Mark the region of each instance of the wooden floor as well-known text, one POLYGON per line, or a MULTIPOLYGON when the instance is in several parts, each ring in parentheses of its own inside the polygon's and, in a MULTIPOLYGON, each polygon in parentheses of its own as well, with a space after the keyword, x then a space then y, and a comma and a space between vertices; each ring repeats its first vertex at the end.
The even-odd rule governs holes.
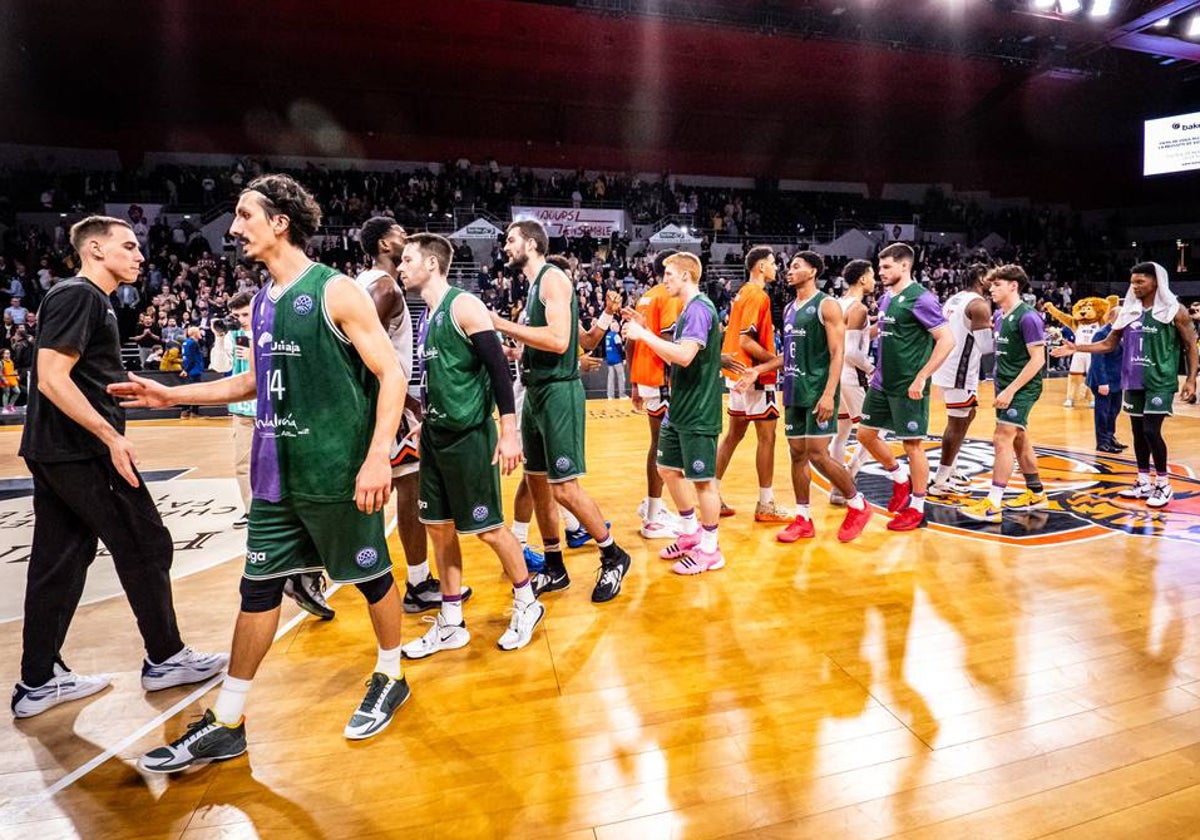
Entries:
MULTIPOLYGON (((1108 516, 1106 526, 1030 542, 944 527, 891 535, 878 515, 860 540, 844 547, 833 538, 841 514, 815 494, 816 541, 788 548, 774 543, 774 528, 749 521, 755 496, 752 441, 745 441, 725 484, 725 498, 742 512, 720 528, 728 568, 696 578, 677 578, 635 531, 634 507, 643 494, 644 419, 630 414, 626 402, 589 402, 589 488, 636 559, 620 599, 598 608, 587 599, 598 558, 593 547, 568 553, 575 586, 547 598, 548 618, 527 649, 509 654, 496 649, 510 597, 495 562, 476 541, 467 545, 467 577, 478 593, 466 608, 471 646, 406 666, 415 696, 386 733, 369 742, 349 743, 340 734, 375 656, 368 617, 356 592, 344 588, 331 597, 339 617, 327 625, 305 619, 281 637, 262 667, 247 707, 250 755, 166 781, 140 777, 131 762, 142 750, 178 734, 215 696, 210 693, 145 729, 190 694, 184 687, 147 697, 137 688, 140 647, 127 605, 119 598, 80 609, 66 651, 73 668, 117 674, 112 690, 20 723, 0 718, 0 838, 265 837, 562 837, 577 840, 744 837, 1196 837, 1200 824, 1200 532, 1194 481, 1169 513, 1131 535, 1108 528, 1145 515, 1108 516)), ((145 468, 195 466, 197 476, 228 476, 228 426, 213 420, 140 425, 131 432, 145 468)), ((237 561, 177 581, 176 600, 186 639, 201 649, 227 649, 237 603, 237 561)), ((1037 442, 1087 455, 1091 447, 1091 412, 1061 409, 1062 383, 1055 382, 1034 415, 1037 442)), ((1200 422, 1194 413, 1167 422, 1173 463, 1200 468, 1200 422)), ((16 680, 20 622, 0 624, 3 678, 16 680)), ((22 475, 14 432, 0 432, 0 476, 22 475)), ((782 502, 792 501, 782 438, 774 487, 782 502)), ((1105 475, 1128 476, 1128 461, 1108 459, 1105 475)), ((985 410, 971 437, 986 440, 992 426, 985 410)), ((426 626, 406 616, 406 639, 426 626)))

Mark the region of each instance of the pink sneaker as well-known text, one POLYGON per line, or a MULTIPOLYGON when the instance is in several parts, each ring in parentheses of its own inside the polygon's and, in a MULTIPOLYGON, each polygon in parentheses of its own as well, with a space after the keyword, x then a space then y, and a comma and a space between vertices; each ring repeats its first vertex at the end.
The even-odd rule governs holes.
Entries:
POLYGON ((660 558, 666 560, 674 560, 685 556, 692 550, 698 547, 700 543, 700 530, 698 529, 694 534, 682 534, 670 545, 660 551, 660 558))
POLYGON ((725 560, 719 549, 712 552, 703 552, 698 546, 690 551, 672 566, 672 571, 677 574, 684 575, 697 575, 707 571, 719 570, 725 566, 725 560))

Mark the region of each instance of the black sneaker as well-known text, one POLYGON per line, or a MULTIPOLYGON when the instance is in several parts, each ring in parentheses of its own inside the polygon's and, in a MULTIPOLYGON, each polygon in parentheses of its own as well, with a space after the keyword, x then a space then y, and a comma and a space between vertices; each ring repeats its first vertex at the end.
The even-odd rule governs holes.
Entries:
POLYGON ((570 587, 570 578, 565 568, 559 570, 545 569, 531 576, 531 583, 534 593, 539 596, 544 593, 564 590, 570 587))
POLYGON ((395 713, 412 696, 405 678, 392 679, 381 673, 375 672, 367 683, 367 691, 364 698, 344 729, 345 738, 356 740, 366 739, 379 733, 389 725, 395 713))
POLYGON ((617 556, 602 561, 591 597, 592 602, 599 603, 610 601, 620 593, 624 577, 630 568, 631 562, 630 555, 623 550, 619 550, 617 556))
POLYGON ((320 572, 314 573, 302 573, 291 576, 284 583, 284 594, 293 599, 305 611, 323 621, 328 621, 334 619, 336 613, 328 604, 324 597, 325 582, 324 577, 320 572))
POLYGON ((247 750, 244 720, 234 728, 218 723, 212 711, 207 709, 201 719, 189 725, 184 735, 169 744, 150 751, 138 759, 138 767, 145 772, 166 774, 181 771, 195 764, 224 760, 241 755, 247 750))
MULTIPOLYGON (((440 590, 440 581, 431 575, 415 586, 406 582, 406 590, 403 600, 404 611, 411 614, 440 609, 442 602, 440 590)), ((473 590, 468 586, 463 586, 461 590, 462 599, 464 603, 470 599, 473 590)))

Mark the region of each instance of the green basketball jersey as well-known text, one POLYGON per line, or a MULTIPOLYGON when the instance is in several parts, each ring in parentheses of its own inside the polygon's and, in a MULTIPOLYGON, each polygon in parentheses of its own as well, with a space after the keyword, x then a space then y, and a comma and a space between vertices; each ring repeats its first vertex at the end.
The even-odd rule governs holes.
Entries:
MULTIPOLYGON (((893 396, 904 396, 912 382, 931 357, 935 340, 931 331, 947 322, 936 297, 916 282, 912 282, 898 294, 886 293, 880 303, 878 364, 871 380, 871 387, 893 396)), ((924 393, 928 393, 929 382, 924 393)))
POLYGON ((721 414, 723 383, 720 373, 721 365, 721 331, 720 320, 714 305, 706 295, 699 293, 688 302, 675 323, 673 337, 675 341, 692 340, 702 345, 689 366, 672 364, 670 369, 671 397, 666 422, 678 429, 699 434, 719 435, 722 424, 721 414))
POLYGON ((325 308, 326 285, 341 274, 336 269, 314 262, 295 280, 281 289, 271 286, 258 293, 253 303, 252 328, 257 396, 256 416, 251 455, 252 496, 276 503, 288 497, 313 501, 343 501, 353 499, 356 477, 368 449, 374 424, 378 382, 348 340, 332 323, 325 308))
POLYGON ((827 295, 819 291, 806 301, 792 301, 785 309, 783 320, 783 396, 785 406, 815 407, 824 392, 828 379, 831 360, 825 326, 820 317, 820 308, 827 295))
POLYGON ((457 296, 470 294, 461 289, 450 287, 434 311, 426 310, 420 327, 417 352, 419 377, 422 384, 425 426, 438 431, 457 432, 475 428, 491 417, 493 406, 493 396, 488 373, 470 341, 454 320, 451 307, 457 296))
POLYGON ((1178 391, 1178 373, 1182 344, 1178 331, 1173 322, 1161 322, 1154 317, 1152 310, 1145 310, 1138 319, 1126 326, 1122 339, 1122 387, 1128 390, 1143 390, 1151 392, 1172 393, 1178 391))
MULTIPOLYGON (((1045 341, 1043 320, 1034 308, 1023 302, 1014 307, 1007 315, 998 310, 993 317, 996 336, 996 388, 1001 391, 1014 381, 1031 358, 1028 345, 1045 341)), ((1042 393, 1043 370, 1039 370, 1033 378, 1020 389, 1019 394, 1036 397, 1042 393)))
MULTIPOLYGON (((578 378, 578 304, 574 290, 570 290, 569 297, 570 319, 567 350, 562 354, 536 349, 527 345, 523 349, 520 361, 521 382, 527 386, 556 381, 564 381, 578 378)), ((529 290, 526 309, 529 327, 543 327, 547 325, 545 306, 541 298, 541 283, 548 271, 556 270, 551 264, 543 265, 529 290)))

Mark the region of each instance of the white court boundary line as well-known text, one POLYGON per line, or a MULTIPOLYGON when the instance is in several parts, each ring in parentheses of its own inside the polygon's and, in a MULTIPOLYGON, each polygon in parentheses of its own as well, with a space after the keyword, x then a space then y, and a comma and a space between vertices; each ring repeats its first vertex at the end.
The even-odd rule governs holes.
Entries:
MULTIPOLYGON (((224 681, 226 674, 222 673, 202 684, 176 703, 136 730, 62 778, 40 793, 15 800, 13 804, 17 808, 34 806, 46 802, 109 760, 157 727, 161 725, 224 681)), ((301 611, 278 629, 272 641, 272 646, 309 616, 306 612, 301 611)), ((385 527, 385 535, 390 536, 397 526, 397 518, 392 518, 385 527)), ((326 595, 332 595, 341 588, 341 584, 333 583, 326 591, 326 595)))
MULTIPOLYGON (((183 698, 135 731, 59 780, 44 791, 26 800, 27 805, 39 804, 52 798, 153 730, 178 714, 187 707, 223 682, 227 674, 223 673, 208 680, 183 698)), ((272 641, 272 646, 297 626, 309 615, 302 611, 280 627, 272 641)), ((334 584, 327 589, 327 594, 332 594, 340 588, 340 584, 334 584)))

